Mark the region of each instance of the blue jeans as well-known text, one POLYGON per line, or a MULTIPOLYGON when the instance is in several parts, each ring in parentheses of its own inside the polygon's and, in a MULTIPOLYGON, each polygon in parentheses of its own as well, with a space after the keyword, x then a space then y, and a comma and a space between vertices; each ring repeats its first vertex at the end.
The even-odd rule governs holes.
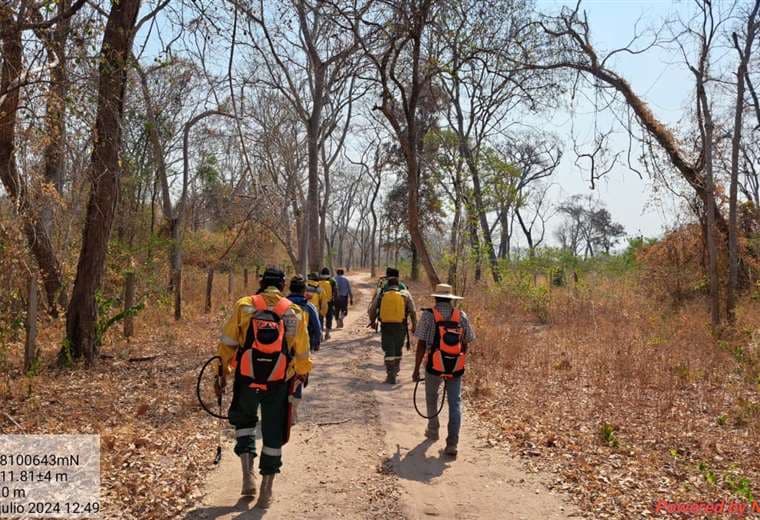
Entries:
MULTIPOLYGON (((425 379, 425 387, 427 411, 427 416, 432 416, 437 412, 440 405, 439 394, 439 390, 442 383, 445 384, 449 414, 447 445, 456 446, 458 443, 461 424, 461 392, 462 378, 460 377, 447 380, 432 374, 426 372, 425 379)), ((438 416, 428 419, 428 431, 437 433, 440 425, 438 416)))

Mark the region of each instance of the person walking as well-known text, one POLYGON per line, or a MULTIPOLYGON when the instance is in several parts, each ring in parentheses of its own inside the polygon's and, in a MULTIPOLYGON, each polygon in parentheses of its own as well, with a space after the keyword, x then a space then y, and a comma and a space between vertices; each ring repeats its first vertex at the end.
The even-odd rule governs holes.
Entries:
POLYGON ((338 269, 336 279, 335 316, 338 329, 342 329, 344 325, 344 319, 348 313, 348 306, 353 304, 353 296, 350 282, 346 276, 344 269, 338 269))
POLYGON ((418 340, 414 369, 412 377, 414 381, 421 381, 420 370, 422 362, 426 358, 425 392, 427 413, 429 417, 425 435, 428 439, 439 440, 439 420, 436 414, 438 407, 438 397, 441 385, 445 385, 449 412, 448 433, 444 453, 455 458, 457 454, 462 413, 461 408, 461 387, 465 364, 466 354, 470 345, 475 341, 476 337, 466 314, 454 306, 454 302, 464 298, 454 294, 451 286, 447 284, 438 284, 432 296, 435 300, 435 306, 431 309, 423 309, 414 335, 418 340))
POLYGON ((406 342, 408 347, 409 331, 408 327, 411 320, 412 332, 416 329, 417 321, 416 310, 412 296, 407 289, 402 289, 398 277, 389 277, 383 291, 378 291, 369 308, 368 313, 371 327, 376 329, 379 319, 381 330, 381 344, 383 349, 387 376, 385 382, 389 384, 395 384, 400 368, 404 343, 406 342))
POLYGON ((320 319, 320 330, 324 332, 325 326, 326 316, 328 308, 328 303, 323 290, 320 285, 319 276, 316 272, 308 273, 307 286, 307 291, 306 295, 308 299, 318 311, 320 319))
POLYGON ((326 313, 324 315, 324 321, 323 326, 325 333, 324 339, 327 340, 330 338, 335 310, 336 282, 331 275, 330 268, 324 267, 321 271, 319 279, 319 287, 322 289, 327 305, 326 313))
POLYGON ((319 350, 322 335, 320 315, 316 307, 308 300, 306 295, 307 287, 305 278, 300 275, 296 275, 291 280, 289 286, 290 293, 287 297, 290 301, 299 306, 308 316, 308 332, 310 343, 310 350, 314 352, 319 350))
POLYGON ((288 424, 289 400, 306 381, 312 368, 307 328, 308 319, 302 309, 283 296, 285 274, 280 269, 268 268, 260 279, 260 289, 255 295, 242 297, 234 305, 232 314, 223 327, 218 353, 222 361, 216 391, 218 395, 225 391, 227 376, 233 374, 232 401, 229 410, 229 422, 234 426, 236 442, 234 451, 240 457, 243 475, 242 495, 251 497, 256 495, 253 461, 256 456, 255 429, 261 412, 262 445, 259 467, 262 478, 257 507, 265 509, 271 505, 273 481, 282 466, 282 445, 289 435, 288 424))

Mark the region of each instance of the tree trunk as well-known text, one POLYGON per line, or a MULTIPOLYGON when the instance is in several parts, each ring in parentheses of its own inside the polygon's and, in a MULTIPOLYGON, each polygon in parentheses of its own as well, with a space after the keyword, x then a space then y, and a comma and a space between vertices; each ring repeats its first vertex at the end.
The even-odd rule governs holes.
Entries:
POLYGON ((704 117, 704 146, 705 196, 703 200, 705 206, 706 220, 706 241, 708 257, 708 272, 710 292, 710 310, 712 327, 717 330, 721 324, 720 303, 720 287, 717 261, 718 253, 717 249, 716 206, 714 191, 713 150, 714 124, 704 84, 704 75, 698 81, 698 93, 704 117))
POLYGON ((24 373, 28 373, 35 366, 38 357, 36 341, 37 333, 37 281, 36 277, 33 273, 29 275, 27 295, 27 309, 25 323, 26 336, 25 340, 24 361, 24 373))
POLYGON ((482 258, 480 242, 478 232, 478 227, 475 215, 472 214, 472 210, 468 204, 467 213, 467 218, 469 235, 471 248, 475 257, 475 280, 480 281, 482 277, 482 258))
MULTIPOLYGON (((419 173, 419 169, 417 153, 411 146, 406 146, 406 154, 408 182, 408 219, 407 226, 416 252, 426 272, 429 283, 433 287, 441 282, 436 270, 424 240, 424 236, 420 228, 419 215, 419 191, 418 187, 419 173)), ((409 130, 409 134, 412 139, 416 139, 416 131, 409 130)))
POLYGON ((112 6, 105 29, 100 55, 97 114, 90 173, 92 185, 86 216, 82 242, 75 282, 67 313, 67 347, 74 358, 84 356, 89 366, 94 362, 98 349, 96 333, 97 317, 95 294, 99 288, 105 265, 105 258, 118 196, 120 163, 121 125, 128 63, 140 0, 121 0, 112 6))
POLYGON ((483 238, 487 255, 489 260, 493 279, 498 284, 501 280, 501 276, 495 251, 490 231, 484 204, 480 179, 479 172, 468 146, 462 145, 462 150, 465 156, 471 175, 473 183, 473 193, 475 201, 475 208, 483 238))
POLYGON ((212 308, 212 295, 213 289, 214 271, 214 267, 212 266, 208 268, 206 285, 205 298, 204 312, 207 314, 211 312, 212 308))
POLYGON ((411 273, 410 273, 412 281, 419 281, 419 264, 420 262, 418 252, 416 247, 413 242, 410 247, 411 251, 411 273))
POLYGON ((174 315, 175 321, 180 321, 182 317, 182 267, 180 264, 178 268, 174 273, 174 279, 173 283, 174 287, 174 315))
POLYGON ((314 110, 308 123, 307 128, 308 172, 308 189, 306 215, 308 250, 308 261, 309 271, 318 272, 322 261, 323 246, 320 237, 320 215, 319 192, 319 147, 318 140, 320 117, 314 110))
POLYGON ((447 283, 452 286, 456 286, 457 274, 459 260, 458 255, 458 239, 462 210, 461 197, 457 196, 455 202, 455 209, 450 236, 449 243, 450 254, 448 274, 447 277, 447 283))
MULTIPOLYGON (((326 220, 327 222, 327 211, 329 203, 331 184, 330 174, 328 161, 324 160, 323 156, 322 166, 323 168, 324 186, 323 184, 324 191, 320 207, 319 216, 319 240, 320 244, 319 257, 321 262, 325 257, 325 247, 327 243, 326 220)), ((332 256, 329 247, 327 249, 327 257, 329 266, 332 268, 332 256)))
POLYGON ((125 315, 123 325, 123 334, 125 338, 129 338, 133 336, 134 332, 134 319, 127 311, 135 305, 135 271, 128 271, 125 275, 125 284, 123 309, 126 314, 125 315))
MULTIPOLYGON (((70 25, 70 17, 65 17, 56 24, 56 29, 48 45, 49 53, 54 54, 58 61, 56 65, 51 70, 51 84, 47 94, 46 109, 46 130, 48 141, 44 151, 44 176, 46 181, 58 194, 62 193, 63 187, 63 175, 65 158, 66 108, 65 100, 68 89, 67 81, 66 46, 70 25)), ((41 213, 41 218, 47 234, 52 241, 54 225, 53 213, 55 204, 45 200, 41 213)), ((69 0, 61 0, 58 4, 58 16, 62 15, 69 7, 69 0)))
MULTIPOLYGON (((58 316, 57 297, 62 287, 62 277, 59 263, 43 221, 33 216, 31 194, 28 189, 21 181, 17 167, 15 155, 15 136, 20 89, 15 87, 15 82, 21 77, 23 64, 22 59, 23 48, 21 31, 12 29, 16 24, 5 7, 0 6, 0 25, 4 29, 2 41, 2 69, 0 73, 0 91, 2 99, 0 103, 0 177, 7 193, 16 206, 23 221, 23 229, 28 244, 40 270, 45 289, 49 313, 54 317, 58 316)), ((24 8, 22 7, 19 17, 23 16, 24 8)))
POLYGON ((736 294, 738 287, 739 262, 738 239, 737 208, 740 146, 742 134, 745 87, 745 81, 755 35, 755 19, 760 8, 760 0, 756 0, 754 7, 748 18, 746 39, 743 52, 740 48, 736 33, 732 34, 734 44, 740 56, 740 61, 737 70, 737 85, 733 135, 731 145, 731 160, 729 202, 728 244, 729 252, 729 277, 726 298, 726 310, 729 323, 734 324, 736 319, 736 294))

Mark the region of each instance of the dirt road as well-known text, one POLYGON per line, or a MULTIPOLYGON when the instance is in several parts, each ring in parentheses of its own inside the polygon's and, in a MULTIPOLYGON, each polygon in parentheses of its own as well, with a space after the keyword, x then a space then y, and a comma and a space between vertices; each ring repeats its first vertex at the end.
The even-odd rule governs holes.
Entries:
MULTIPOLYGON (((315 368, 299 412, 300 420, 293 430, 290 443, 284 447, 283 470, 275 479, 275 504, 266 513, 253 508, 253 502, 240 498, 240 464, 232 449, 231 431, 227 432, 228 437, 222 462, 209 478, 204 502, 186 516, 188 520, 326 518, 367 519, 415 519, 432 517, 450 519, 508 519, 543 520, 571 518, 572 507, 561 497, 547 490, 539 476, 525 474, 519 463, 498 447, 491 447, 477 434, 481 430, 473 413, 468 415, 466 402, 458 458, 453 460, 443 455, 444 440, 432 443, 424 438, 425 421, 412 408, 412 356, 405 356, 398 385, 384 385, 384 368, 378 335, 366 328, 366 308, 372 289, 365 277, 353 279, 355 291, 361 295, 351 310, 344 329, 337 331, 315 356, 315 368)), ((444 433, 447 419, 445 410, 441 417, 444 433)))

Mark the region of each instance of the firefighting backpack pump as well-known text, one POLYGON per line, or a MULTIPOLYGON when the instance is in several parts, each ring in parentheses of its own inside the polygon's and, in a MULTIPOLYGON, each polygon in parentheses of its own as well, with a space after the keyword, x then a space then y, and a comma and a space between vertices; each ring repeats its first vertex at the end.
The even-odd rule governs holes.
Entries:
MULTIPOLYGON (((464 342, 464 332, 461 322, 461 310, 454 308, 449 319, 444 319, 440 312, 437 308, 424 310, 432 313, 435 321, 435 330, 432 348, 427 354, 426 373, 441 377, 444 381, 463 376, 465 368, 466 350, 464 342)), ((421 417, 428 419, 435 417, 441 413, 446 400, 446 386, 443 387, 441 403, 436 413, 430 416, 425 416, 420 410, 417 403, 417 392, 420 381, 418 381, 415 386, 413 397, 414 408, 421 417)))

